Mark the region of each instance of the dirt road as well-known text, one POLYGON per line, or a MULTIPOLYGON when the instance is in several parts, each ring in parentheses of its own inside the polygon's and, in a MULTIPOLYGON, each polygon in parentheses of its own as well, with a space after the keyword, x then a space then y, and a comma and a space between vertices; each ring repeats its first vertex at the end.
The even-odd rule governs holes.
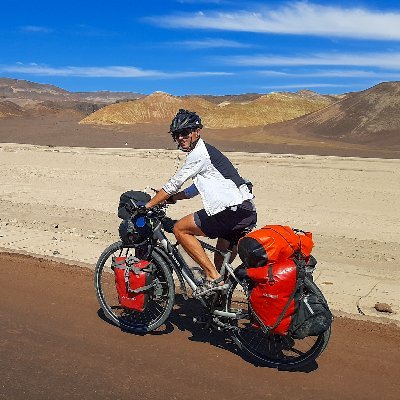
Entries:
POLYGON ((305 371, 285 372, 255 366, 239 355, 234 345, 221 334, 208 335, 190 321, 195 311, 184 304, 172 314, 170 327, 164 334, 140 336, 124 333, 102 319, 94 292, 92 274, 90 270, 14 254, 0 253, 1 289, 0 320, 0 399, 7 399, 184 399, 264 399, 271 398, 290 399, 397 399, 400 388, 398 363, 400 359, 400 329, 394 326, 339 318, 335 318, 332 340, 324 354, 305 371))

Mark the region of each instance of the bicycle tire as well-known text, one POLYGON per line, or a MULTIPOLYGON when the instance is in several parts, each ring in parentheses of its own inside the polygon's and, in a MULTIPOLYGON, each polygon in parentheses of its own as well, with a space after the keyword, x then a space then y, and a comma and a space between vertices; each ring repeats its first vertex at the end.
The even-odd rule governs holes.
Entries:
POLYGON ((254 325, 255 318, 252 318, 246 294, 246 288, 240 283, 234 280, 230 280, 227 291, 225 309, 229 312, 241 312, 244 317, 238 320, 232 320, 232 325, 231 334, 234 342, 238 345, 239 349, 246 352, 258 363, 264 366, 289 370, 294 369, 298 369, 314 361, 325 349, 329 341, 331 333, 331 327, 322 334, 316 337, 308 337, 304 339, 294 339, 289 336, 273 334, 265 334, 261 329, 254 325))
POLYGON ((125 309, 119 303, 117 291, 115 285, 114 271, 111 268, 111 263, 113 256, 125 256, 134 255, 135 248, 124 246, 120 240, 112 244, 103 251, 97 262, 94 275, 94 283, 97 297, 104 314, 110 321, 124 330, 136 333, 144 333, 153 331, 161 326, 169 316, 174 304, 175 296, 175 287, 171 271, 165 262, 160 256, 153 252, 148 258, 156 267, 154 278, 156 282, 155 288, 150 294, 146 309, 142 312, 125 309))

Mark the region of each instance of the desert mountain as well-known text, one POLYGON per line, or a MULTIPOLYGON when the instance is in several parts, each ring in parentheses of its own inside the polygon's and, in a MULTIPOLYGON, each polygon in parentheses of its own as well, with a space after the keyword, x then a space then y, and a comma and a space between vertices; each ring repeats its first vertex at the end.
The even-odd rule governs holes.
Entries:
POLYGON ((125 124, 148 123, 154 123, 170 121, 172 117, 176 114, 177 110, 181 108, 196 110, 199 114, 204 115, 207 111, 217 107, 212 103, 199 97, 189 97, 181 98, 175 97, 163 92, 154 92, 153 94, 138 100, 115 104, 110 105, 86 117, 81 123, 88 124, 125 124))
POLYGON ((55 86, 46 84, 43 84, 22 80, 6 78, 0 78, 0 100, 4 99, 8 100, 25 99, 47 101, 84 101, 110 104, 119 101, 137 99, 145 96, 141 94, 133 92, 111 92, 107 91, 87 92, 70 92, 55 86))
POLYGON ((14 116, 20 116, 24 113, 23 112, 22 108, 16 104, 10 101, 0 101, 0 119, 5 117, 14 116))
POLYGON ((282 124, 278 124, 270 127, 266 127, 265 130, 273 130, 277 132, 284 131, 292 131, 301 134, 311 134, 323 137, 328 137, 332 139, 364 141, 369 140, 378 140, 378 136, 389 135, 397 138, 398 143, 400 140, 400 82, 385 82, 363 91, 350 94, 341 100, 323 109, 310 114, 282 124))
POLYGON ((25 115, 29 116, 44 115, 51 114, 67 110, 79 113, 81 113, 83 117, 97 110, 103 106, 109 104, 119 101, 125 101, 139 98, 144 95, 131 92, 108 92, 104 91, 96 92, 69 92, 53 85, 43 84, 22 80, 4 78, 0 78, 0 118, 25 115), (16 110, 17 106, 18 112, 16 110))
POLYGON ((151 95, 138 100, 111 105, 103 108, 90 115, 80 122, 84 124, 97 124, 101 125, 116 124, 163 123, 170 121, 176 113, 179 108, 194 110, 200 114, 204 125, 209 128, 229 128, 259 126, 291 119, 318 110, 331 104, 334 100, 328 97, 320 96, 315 99, 295 94, 278 93, 267 95, 255 95, 254 100, 241 102, 231 102, 225 99, 221 102, 217 103, 215 95, 210 102, 202 96, 193 96, 177 97, 161 92, 156 92, 151 95))
POLYGON ((61 100, 68 96, 68 92, 55 86, 46 84, 41 84, 24 80, 4 78, 0 78, 0 98, 5 99, 19 99, 28 98, 32 100, 53 100, 56 98, 61 100))
MULTIPOLYGON (((244 103, 252 101, 262 96, 262 94, 256 93, 244 93, 246 94, 228 95, 198 95, 198 97, 200 97, 215 104, 228 103, 244 103)), ((188 96, 183 96, 186 97, 190 97, 190 95, 186 95, 188 96)))

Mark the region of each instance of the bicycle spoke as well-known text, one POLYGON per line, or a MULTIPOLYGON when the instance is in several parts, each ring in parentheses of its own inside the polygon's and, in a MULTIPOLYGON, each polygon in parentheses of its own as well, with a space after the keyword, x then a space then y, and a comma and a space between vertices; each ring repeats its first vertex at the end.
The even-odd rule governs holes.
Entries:
POLYGON ((162 325, 172 309, 175 296, 174 285, 171 273, 168 267, 162 259, 156 255, 152 254, 152 262, 156 268, 153 281, 158 285, 149 290, 147 306, 143 312, 128 309, 120 306, 115 284, 114 272, 111 267, 112 260, 114 256, 123 256, 128 258, 130 255, 134 255, 134 249, 130 248, 124 248, 119 241, 104 251, 97 264, 95 274, 95 284, 100 304, 107 317, 125 329, 140 332, 153 330, 162 325), (158 289, 158 295, 155 294, 158 289))
POLYGON ((232 282, 227 295, 227 311, 233 312, 240 306, 243 312, 239 320, 232 322, 232 326, 237 326, 237 329, 232 329, 232 334, 241 343, 242 347, 260 361, 267 365, 275 367, 293 367, 301 365, 311 361, 317 357, 323 350, 326 344, 329 339, 330 331, 318 337, 309 337, 303 340, 298 340, 294 339, 289 336, 273 334, 266 334, 260 329, 254 327, 253 322, 248 313, 249 311, 247 301, 243 301, 243 290, 237 282, 232 282))

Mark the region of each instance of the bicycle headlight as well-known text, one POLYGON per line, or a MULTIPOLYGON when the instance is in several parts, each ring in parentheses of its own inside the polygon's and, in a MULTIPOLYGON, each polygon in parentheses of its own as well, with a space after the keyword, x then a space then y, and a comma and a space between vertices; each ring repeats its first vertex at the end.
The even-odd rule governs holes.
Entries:
POLYGON ((145 216, 141 215, 137 215, 132 219, 136 232, 142 237, 149 237, 151 236, 153 231, 151 225, 151 221, 145 216))

